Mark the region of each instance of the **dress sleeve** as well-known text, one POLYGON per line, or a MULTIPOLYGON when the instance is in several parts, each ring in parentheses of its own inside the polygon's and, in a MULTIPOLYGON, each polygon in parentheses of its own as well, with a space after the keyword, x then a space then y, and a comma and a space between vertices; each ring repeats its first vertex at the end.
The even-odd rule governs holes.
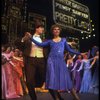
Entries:
POLYGON ((87 60, 89 61, 90 62, 95 58, 91 58, 87 60))
POLYGON ((65 38, 64 40, 65 50, 67 50, 72 53, 75 54, 80 55, 82 53, 78 52, 77 52, 72 49, 71 49, 66 40, 65 38))
POLYGON ((40 42, 37 41, 32 38, 31 37, 31 41, 35 43, 37 45, 41 47, 45 47, 50 45, 49 44, 50 40, 49 40, 45 42, 40 43, 40 42))
POLYGON ((83 60, 78 70, 77 69, 78 73, 81 69, 82 70, 84 63, 84 62, 83 60))

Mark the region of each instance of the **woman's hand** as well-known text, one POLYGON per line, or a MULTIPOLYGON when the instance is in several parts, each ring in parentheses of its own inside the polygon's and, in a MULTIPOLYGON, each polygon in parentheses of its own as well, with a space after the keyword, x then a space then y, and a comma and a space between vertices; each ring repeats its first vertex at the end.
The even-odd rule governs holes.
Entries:
POLYGON ((94 58, 95 60, 99 58, 99 56, 95 56, 94 58))
POLYGON ((88 52, 83 52, 85 53, 81 53, 82 56, 86 54, 88 52))

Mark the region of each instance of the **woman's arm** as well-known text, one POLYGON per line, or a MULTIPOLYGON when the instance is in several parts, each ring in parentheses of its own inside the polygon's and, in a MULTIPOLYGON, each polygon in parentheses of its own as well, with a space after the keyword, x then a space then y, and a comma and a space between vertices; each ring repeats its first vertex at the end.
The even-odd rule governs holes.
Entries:
POLYGON ((92 68, 96 61, 96 57, 92 62, 89 68, 89 69, 92 68))
POLYGON ((74 59, 75 59, 76 55, 75 55, 71 58, 74 59))
POLYGON ((69 60, 67 60, 67 64, 66 65, 68 69, 69 66, 69 60))
POLYGON ((95 57, 88 59, 88 61, 92 61, 94 58, 95 57))
POLYGON ((77 52, 72 49, 71 49, 66 40, 65 38, 65 50, 67 50, 72 53, 75 54, 80 55, 82 53, 77 52))
POLYGON ((49 40, 45 42, 40 43, 40 42, 37 41, 32 38, 31 37, 31 41, 35 43, 37 45, 41 47, 44 47, 49 46, 49 42, 51 42, 49 40))
POLYGON ((81 69, 82 70, 84 62, 82 60, 82 62, 78 70, 77 69, 78 73, 81 69))
POLYGON ((71 71, 75 70, 76 66, 77 66, 77 62, 76 62, 73 69, 71 71))
POLYGON ((88 52, 88 60, 90 56, 90 49, 88 52))

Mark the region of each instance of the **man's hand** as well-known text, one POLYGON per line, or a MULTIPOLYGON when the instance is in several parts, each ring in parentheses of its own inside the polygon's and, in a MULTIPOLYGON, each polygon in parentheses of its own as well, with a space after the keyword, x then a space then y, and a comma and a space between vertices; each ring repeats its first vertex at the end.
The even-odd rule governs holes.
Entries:
POLYGON ((25 36, 31 38, 32 36, 28 31, 27 33, 26 31, 25 36))
POLYGON ((33 36, 28 32, 26 32, 24 37, 22 39, 23 42, 28 40, 33 36))

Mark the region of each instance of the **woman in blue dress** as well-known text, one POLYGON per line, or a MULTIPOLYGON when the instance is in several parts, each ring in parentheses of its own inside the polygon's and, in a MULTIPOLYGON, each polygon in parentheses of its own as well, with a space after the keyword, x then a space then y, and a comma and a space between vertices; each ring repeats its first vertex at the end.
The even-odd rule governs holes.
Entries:
POLYGON ((95 65, 92 67, 95 67, 94 73, 91 81, 89 91, 90 93, 99 94, 99 51, 96 52, 96 57, 97 57, 95 61, 95 65))
POLYGON ((73 87, 73 86, 69 72, 68 67, 66 70, 66 63, 64 59, 64 50, 66 50, 74 54, 80 55, 79 54, 81 53, 76 52, 69 47, 65 38, 61 38, 60 35, 59 37, 61 29, 59 25, 53 25, 51 28, 52 32, 54 36, 55 37, 51 40, 49 40, 45 42, 40 43, 35 40, 31 38, 31 41, 38 45, 39 46, 43 47, 47 47, 50 46, 50 51, 47 62, 46 77, 46 88, 50 90, 49 91, 52 96, 54 100, 63 100, 60 95, 57 91, 60 90, 70 90, 75 99, 76 100, 80 100, 75 91, 73 87))
POLYGON ((88 54, 85 54, 83 57, 83 59, 80 67, 78 71, 78 72, 83 69, 84 71, 82 80, 81 84, 80 93, 87 93, 89 90, 89 88, 91 81, 92 78, 91 69, 94 63, 95 59, 94 58, 88 59, 88 54), (93 61, 91 64, 90 62, 93 60, 93 61))
POLYGON ((75 75, 74 76, 75 73, 71 71, 73 68, 74 64, 74 60, 76 56, 77 55, 71 56, 73 55, 69 54, 67 56, 68 60, 67 58, 67 66, 69 70, 72 82, 74 82, 74 77, 75 75))
POLYGON ((75 74, 74 81, 74 85, 76 92, 79 92, 81 85, 81 79, 82 79, 81 75, 81 71, 78 71, 79 67, 80 68, 82 61, 82 56, 80 55, 78 55, 78 59, 77 59, 73 68, 71 71, 73 72, 74 70, 75 74))

